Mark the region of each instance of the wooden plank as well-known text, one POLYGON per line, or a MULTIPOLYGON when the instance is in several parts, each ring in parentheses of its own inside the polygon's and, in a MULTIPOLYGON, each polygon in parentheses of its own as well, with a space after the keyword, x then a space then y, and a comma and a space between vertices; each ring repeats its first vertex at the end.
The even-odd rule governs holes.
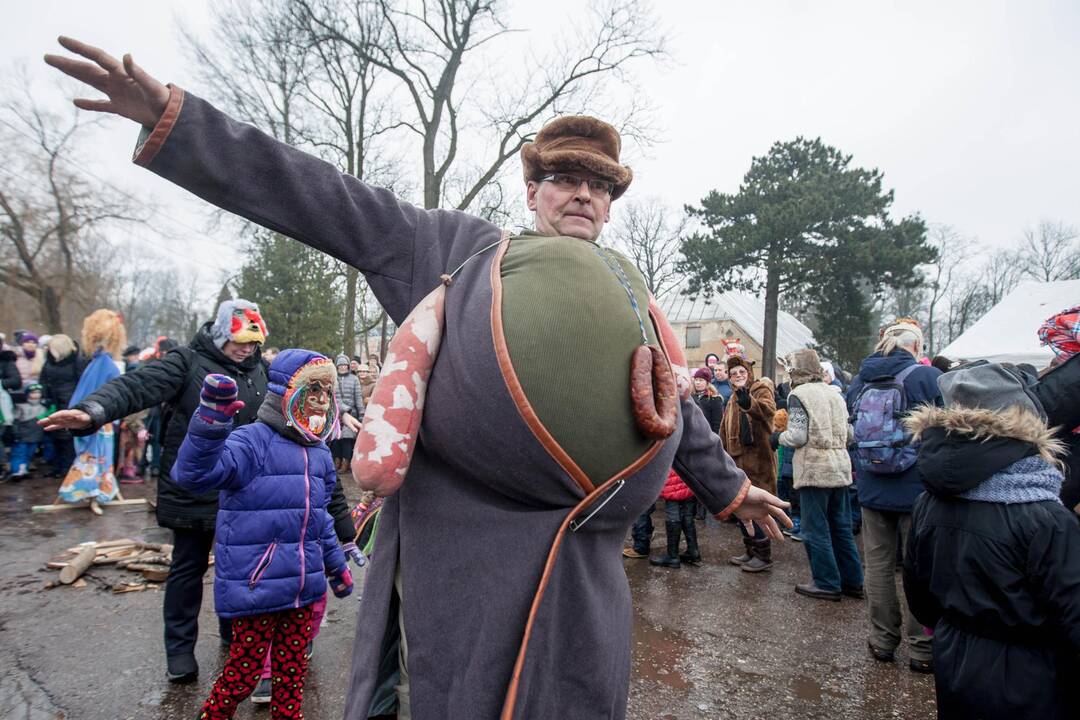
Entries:
MULTIPOLYGON (((55 503, 47 505, 38 505, 32 506, 32 512, 50 512, 77 509, 87 509, 87 505, 80 503, 55 503)), ((135 499, 115 500, 111 502, 99 504, 103 508, 146 504, 146 499, 135 499)))

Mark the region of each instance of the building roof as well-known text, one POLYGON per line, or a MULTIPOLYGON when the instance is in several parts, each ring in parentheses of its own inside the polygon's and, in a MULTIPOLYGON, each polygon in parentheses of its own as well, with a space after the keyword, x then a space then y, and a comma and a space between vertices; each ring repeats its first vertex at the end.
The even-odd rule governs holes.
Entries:
POLYGON ((1053 282, 1025 282, 1020 284, 981 318, 943 349, 939 353, 953 360, 976 360, 983 359, 994 362, 1030 363, 1040 369, 1048 365, 1053 355, 1049 348, 1041 345, 1036 331, 1048 317, 1080 303, 1080 280, 1053 282))
MULTIPOLYGON (((707 299, 703 296, 692 297, 681 294, 678 290, 674 290, 659 302, 670 323, 687 323, 729 320, 740 326, 756 344, 763 346, 765 305, 764 300, 748 293, 732 291, 713 295, 707 299)), ((814 346, 816 342, 810 329, 791 314, 781 310, 778 314, 777 355, 781 358, 798 349, 814 346)))

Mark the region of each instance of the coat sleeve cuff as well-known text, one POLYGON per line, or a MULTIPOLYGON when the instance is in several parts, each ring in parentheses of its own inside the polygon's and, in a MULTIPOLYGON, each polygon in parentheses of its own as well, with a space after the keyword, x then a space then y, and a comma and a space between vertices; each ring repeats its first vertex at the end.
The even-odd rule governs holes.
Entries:
POLYGON ((80 410, 90 415, 91 423, 90 427, 80 430, 73 430, 71 435, 79 437, 94 434, 101 426, 105 425, 108 420, 104 407, 98 402, 91 400, 84 400, 76 405, 74 409, 80 410))
POLYGON ((169 83, 170 95, 165 109, 155 126, 147 133, 147 128, 144 127, 139 139, 133 158, 134 163, 144 167, 148 166, 154 159, 166 141, 177 121, 183 104, 184 90, 169 83))
POLYGON ((751 486, 751 481, 747 478, 736 496, 728 506, 714 516, 718 520, 723 521, 728 519, 732 514, 736 510, 740 507, 745 498, 748 493, 751 486))

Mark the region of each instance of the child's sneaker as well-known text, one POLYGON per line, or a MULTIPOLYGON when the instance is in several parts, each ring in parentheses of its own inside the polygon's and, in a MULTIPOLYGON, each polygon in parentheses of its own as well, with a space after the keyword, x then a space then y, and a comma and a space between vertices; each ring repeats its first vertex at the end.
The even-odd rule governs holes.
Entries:
POLYGON ((270 703, 272 698, 272 683, 271 678, 260 678, 254 690, 250 696, 250 701, 254 704, 261 705, 270 703))

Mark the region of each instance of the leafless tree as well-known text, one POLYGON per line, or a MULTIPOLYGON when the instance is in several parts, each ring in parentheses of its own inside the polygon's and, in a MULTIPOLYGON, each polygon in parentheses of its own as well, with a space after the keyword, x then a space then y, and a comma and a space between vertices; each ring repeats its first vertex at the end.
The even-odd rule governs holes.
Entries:
MULTIPOLYGON (((506 23, 504 4, 498 0, 403 0, 353 0, 351 14, 359 23, 373 11, 378 13, 385 27, 385 42, 358 43, 343 30, 350 21, 336 0, 296 0, 295 5, 326 35, 351 45, 360 56, 395 79, 411 106, 410 118, 400 122, 420 139, 423 174, 423 205, 427 208, 450 206, 467 210, 545 119, 560 114, 582 112, 597 101, 604 81, 627 83, 626 68, 636 59, 665 57, 664 38, 657 31, 657 22, 643 0, 611 0, 582 12, 592 14, 591 31, 554 39, 550 56, 536 58, 526 51, 520 55, 526 77, 514 84, 499 76, 499 63, 486 63, 479 49, 512 32, 506 23), (494 133, 481 154, 463 152, 471 126, 478 124, 494 133), (445 196, 449 180, 456 178, 460 191, 447 203, 445 196), (480 86, 494 88, 495 92, 479 92, 480 86)), ((627 116, 616 121, 630 132, 645 125, 640 106, 634 105, 627 116)))
POLYGON ((1045 282, 1074 279, 1080 276, 1080 231, 1074 226, 1070 226, 1063 223, 1043 220, 1034 228, 1025 229, 1018 256, 1018 266, 1024 275, 1036 280, 1045 282))
POLYGON ((930 227, 930 243, 937 249, 937 262, 924 271, 926 291, 927 321, 927 344, 931 356, 937 353, 941 340, 938 328, 940 321, 937 315, 942 303, 948 296, 953 287, 955 281, 962 272, 964 262, 971 262, 964 249, 969 241, 949 225, 937 224, 930 227))
POLYGON ((680 246, 688 227, 689 220, 685 214, 670 210, 657 199, 632 201, 620 209, 618 218, 609 232, 614 241, 614 246, 628 256, 642 274, 649 289, 658 300, 679 286, 684 275, 677 270, 677 262, 681 259, 680 246))
POLYGON ((48 111, 34 99, 25 79, 7 91, 0 103, 0 141, 8 150, 0 176, 0 283, 15 289, 36 302, 39 315, 49 333, 63 332, 63 303, 86 287, 82 281, 88 273, 88 261, 110 224, 143 221, 142 210, 122 194, 85 179, 71 163, 76 153, 76 142, 86 127, 75 112, 65 116, 48 111))
POLYGON ((996 304, 1015 288, 1023 274, 1022 269, 1015 253, 1007 250, 998 250, 989 256, 985 263, 979 268, 978 273, 987 294, 987 299, 991 306, 996 304))

